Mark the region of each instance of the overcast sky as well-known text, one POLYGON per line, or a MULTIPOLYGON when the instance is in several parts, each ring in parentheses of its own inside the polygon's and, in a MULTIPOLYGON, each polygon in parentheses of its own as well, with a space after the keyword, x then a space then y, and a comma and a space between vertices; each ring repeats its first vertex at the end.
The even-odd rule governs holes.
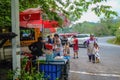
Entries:
MULTIPOLYGON (((87 21, 92 22, 98 22, 99 21, 99 17, 98 17, 93 13, 95 12, 91 12, 90 10, 86 13, 84 13, 82 17, 81 17, 79 21, 76 22, 80 22, 87 21)), ((100 4, 106 4, 112 6, 112 9, 117 12, 118 12, 119 17, 120 15, 120 0, 108 0, 108 2, 106 3, 104 2, 100 4)))

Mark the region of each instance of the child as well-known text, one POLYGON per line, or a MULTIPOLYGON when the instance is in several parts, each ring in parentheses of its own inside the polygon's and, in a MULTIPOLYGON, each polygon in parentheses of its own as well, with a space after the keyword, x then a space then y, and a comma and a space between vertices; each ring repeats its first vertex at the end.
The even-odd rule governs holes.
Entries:
POLYGON ((64 56, 68 56, 70 54, 69 43, 67 42, 64 46, 63 50, 64 56))
POLYGON ((78 38, 77 40, 76 35, 74 35, 73 38, 73 47, 74 55, 73 59, 78 58, 78 49, 79 51, 78 42, 78 38))
POLYGON ((53 61, 54 60, 53 47, 51 44, 46 43, 45 45, 46 49, 45 54, 46 52, 46 60, 49 61, 53 61))
POLYGON ((94 47, 95 57, 95 62, 98 63, 100 62, 99 49, 99 47, 97 43, 94 43, 94 47))

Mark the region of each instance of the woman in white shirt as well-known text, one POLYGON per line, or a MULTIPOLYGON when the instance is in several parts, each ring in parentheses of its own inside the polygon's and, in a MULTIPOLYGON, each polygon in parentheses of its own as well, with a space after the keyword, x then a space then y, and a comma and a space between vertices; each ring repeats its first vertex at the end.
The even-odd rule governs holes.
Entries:
POLYGON ((62 46, 61 41, 58 34, 55 34, 54 36, 54 40, 53 44, 54 52, 55 56, 61 56, 62 54, 62 46))

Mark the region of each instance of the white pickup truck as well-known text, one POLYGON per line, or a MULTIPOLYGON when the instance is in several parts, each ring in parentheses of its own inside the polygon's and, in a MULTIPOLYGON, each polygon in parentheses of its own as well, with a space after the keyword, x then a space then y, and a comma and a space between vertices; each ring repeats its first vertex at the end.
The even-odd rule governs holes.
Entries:
MULTIPOLYGON (((76 37, 78 40, 78 44, 80 45, 84 45, 82 46, 87 47, 86 41, 87 41, 88 38, 89 40, 90 34, 77 34, 76 37)), ((74 45, 73 44, 73 36, 72 36, 69 38, 68 39, 70 46, 74 45)))

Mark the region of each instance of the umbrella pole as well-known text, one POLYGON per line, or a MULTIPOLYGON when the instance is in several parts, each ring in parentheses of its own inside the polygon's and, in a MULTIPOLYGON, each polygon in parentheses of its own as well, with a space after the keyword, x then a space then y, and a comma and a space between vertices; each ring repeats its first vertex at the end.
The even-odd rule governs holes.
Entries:
MULTIPOLYGON (((44 24, 43 17, 43 16, 41 14, 42 22, 42 38, 44 38, 44 25, 43 22, 44 24)), ((43 44, 42 50, 44 51, 44 46, 43 44)))

